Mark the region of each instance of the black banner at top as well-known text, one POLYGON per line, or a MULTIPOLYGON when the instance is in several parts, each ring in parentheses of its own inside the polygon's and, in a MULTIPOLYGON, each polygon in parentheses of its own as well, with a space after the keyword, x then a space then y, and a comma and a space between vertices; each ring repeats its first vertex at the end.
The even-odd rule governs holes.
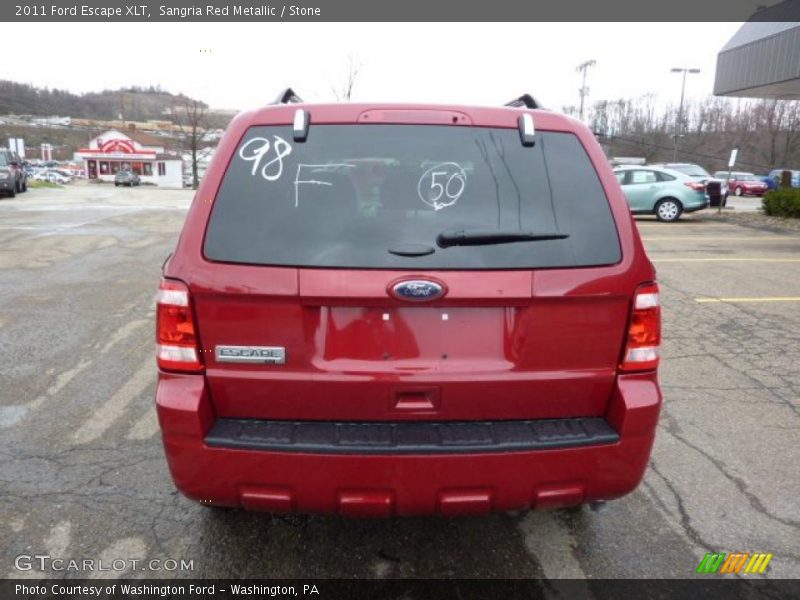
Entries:
MULTIPOLYGON (((389 21, 484 22, 528 21, 533 22, 578 21, 599 22, 626 21, 699 22, 739 22, 749 20, 772 21, 800 21, 800 0, 668 0, 389 0, 297 0, 291 2, 263 0, 107 0, 5 0, 0 5, 0 15, 3 21, 22 22, 212 22, 366 22, 389 21)), ((509 44, 517 43, 524 49, 524 40, 509 40, 509 44)), ((691 43, 688 39, 669 43, 691 43)))

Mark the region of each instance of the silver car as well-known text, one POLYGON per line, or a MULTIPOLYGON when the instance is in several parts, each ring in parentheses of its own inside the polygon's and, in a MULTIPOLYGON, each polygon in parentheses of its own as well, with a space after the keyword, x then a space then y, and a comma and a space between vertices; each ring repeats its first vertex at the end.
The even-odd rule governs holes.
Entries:
POLYGON ((140 185, 140 179, 139 175, 132 171, 128 170, 122 170, 115 173, 114 183, 116 187, 121 185, 131 187, 140 185))

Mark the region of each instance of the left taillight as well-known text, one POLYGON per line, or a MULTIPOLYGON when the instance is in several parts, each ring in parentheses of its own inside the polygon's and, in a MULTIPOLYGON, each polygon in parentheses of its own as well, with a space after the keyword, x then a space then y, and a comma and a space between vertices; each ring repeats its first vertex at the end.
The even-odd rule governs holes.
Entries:
POLYGON ((619 366, 620 372, 629 372, 653 370, 658 367, 660 355, 661 321, 659 290, 657 283, 650 283, 638 286, 634 296, 627 338, 623 356, 619 366))
POLYGON ((183 282, 163 278, 160 283, 157 298, 157 323, 156 327, 157 363, 160 368, 171 371, 200 372, 204 368, 202 363, 189 289, 183 282))
POLYGON ((691 182, 686 182, 683 184, 695 191, 699 191, 700 192, 705 191, 705 185, 702 183, 689 181, 691 182))

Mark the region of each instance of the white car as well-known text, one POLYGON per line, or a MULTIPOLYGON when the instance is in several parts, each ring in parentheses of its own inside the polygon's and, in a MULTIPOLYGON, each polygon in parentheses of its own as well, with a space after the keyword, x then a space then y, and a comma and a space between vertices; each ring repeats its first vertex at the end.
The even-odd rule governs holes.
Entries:
POLYGON ((51 183, 62 184, 69 184, 72 180, 71 178, 59 172, 52 170, 46 170, 44 171, 39 171, 33 175, 33 179, 41 181, 47 181, 51 183))

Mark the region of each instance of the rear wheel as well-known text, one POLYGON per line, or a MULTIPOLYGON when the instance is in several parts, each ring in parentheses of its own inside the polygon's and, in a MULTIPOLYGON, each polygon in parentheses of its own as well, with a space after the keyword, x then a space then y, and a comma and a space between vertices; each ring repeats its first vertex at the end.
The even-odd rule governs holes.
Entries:
POLYGON ((676 221, 680 216, 683 210, 681 203, 677 200, 672 198, 665 198, 658 202, 655 207, 655 213, 659 221, 670 222, 676 221))
POLYGON ((743 194, 743 188, 741 187, 736 187, 734 191, 734 194, 737 196, 742 196, 743 194))

